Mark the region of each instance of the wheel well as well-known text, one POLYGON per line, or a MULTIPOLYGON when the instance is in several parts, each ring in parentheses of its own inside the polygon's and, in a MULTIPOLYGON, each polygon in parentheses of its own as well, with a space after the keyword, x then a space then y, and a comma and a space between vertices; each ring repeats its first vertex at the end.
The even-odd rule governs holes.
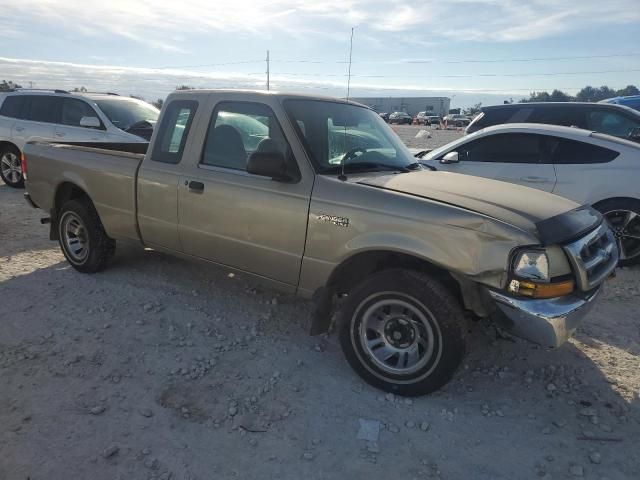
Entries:
POLYGON ((50 240, 58 240, 58 232, 56 226, 58 213, 60 209, 67 201, 72 200, 85 199, 91 204, 90 198, 84 190, 72 183, 68 182, 64 182, 57 188, 54 200, 54 204, 50 213, 51 218, 50 225, 50 240))
POLYGON ((592 205, 597 211, 599 206, 607 202, 619 201, 622 202, 629 202, 636 203, 640 202, 640 200, 636 198, 630 197, 613 197, 605 199, 599 201, 592 205))
POLYGON ((455 280, 449 272, 423 259, 407 254, 388 251, 367 251, 355 255, 347 259, 335 268, 325 286, 318 289, 315 294, 316 306, 312 319, 311 334, 316 335, 327 332, 330 328, 335 297, 347 293, 368 275, 385 270, 402 268, 426 273, 438 280, 449 290, 460 303, 464 305, 460 284, 455 280))
POLYGON ((70 200, 85 199, 90 202, 91 202, 90 198, 85 191, 76 185, 70 182, 66 182, 61 184, 58 188, 56 192, 54 203, 54 211, 56 215, 63 204, 70 200))
POLYGON ((20 153, 20 150, 16 145, 11 142, 7 141, 0 141, 0 150, 2 150, 6 147, 12 147, 19 151, 20 153))
POLYGON ((425 260, 408 254, 386 251, 367 251, 355 255, 349 258, 336 267, 329 279, 327 286, 338 295, 346 293, 364 278, 369 275, 383 270, 399 268, 427 273, 438 280, 461 300, 461 294, 459 284, 448 271, 425 260))

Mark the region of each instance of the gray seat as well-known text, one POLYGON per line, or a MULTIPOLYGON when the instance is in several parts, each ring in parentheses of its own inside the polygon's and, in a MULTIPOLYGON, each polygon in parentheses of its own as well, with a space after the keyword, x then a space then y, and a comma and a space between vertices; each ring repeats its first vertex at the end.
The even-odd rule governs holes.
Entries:
POLYGON ((210 138, 207 139, 203 161, 204 164, 213 165, 222 167, 242 170, 246 170, 247 155, 242 138, 238 130, 231 126, 227 125, 218 125, 214 130, 210 138))

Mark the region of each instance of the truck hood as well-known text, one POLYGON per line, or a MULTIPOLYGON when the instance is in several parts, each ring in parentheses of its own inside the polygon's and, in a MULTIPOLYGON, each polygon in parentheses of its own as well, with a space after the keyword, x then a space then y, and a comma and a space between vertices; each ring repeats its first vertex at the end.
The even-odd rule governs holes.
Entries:
MULTIPOLYGON (((568 199, 539 190, 505 182, 461 174, 438 171, 419 171, 419 172, 361 177, 353 180, 360 184, 427 199, 459 207, 485 215, 510 224, 535 235, 540 239, 540 233, 536 224, 543 222, 548 227, 550 219, 565 218, 574 214, 568 212, 579 210, 578 205, 568 199)), ((547 240, 553 240, 552 235, 547 235, 547 240)), ((600 220, 593 218, 594 223, 600 220)))

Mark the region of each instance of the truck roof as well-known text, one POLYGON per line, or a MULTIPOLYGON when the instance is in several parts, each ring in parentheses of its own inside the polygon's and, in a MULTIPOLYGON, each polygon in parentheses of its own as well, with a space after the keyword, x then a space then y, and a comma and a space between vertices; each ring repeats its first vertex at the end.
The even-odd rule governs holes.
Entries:
POLYGON ((245 94, 248 96, 267 96, 276 97, 282 100, 289 99, 298 99, 322 101, 327 101, 354 105, 370 109, 367 105, 342 98, 328 96, 304 94, 291 92, 272 91, 244 89, 191 89, 187 90, 177 90, 171 93, 171 96, 178 96, 196 94, 229 93, 238 94, 245 94))

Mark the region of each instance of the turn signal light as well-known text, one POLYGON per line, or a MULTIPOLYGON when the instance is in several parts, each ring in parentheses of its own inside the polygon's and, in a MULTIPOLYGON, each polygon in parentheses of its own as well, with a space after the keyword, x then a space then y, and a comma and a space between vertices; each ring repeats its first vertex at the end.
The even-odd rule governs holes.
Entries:
POLYGON ((572 280, 554 283, 537 283, 526 281, 512 280, 509 285, 508 290, 513 293, 533 298, 553 298, 567 295, 573 292, 575 286, 572 280))

